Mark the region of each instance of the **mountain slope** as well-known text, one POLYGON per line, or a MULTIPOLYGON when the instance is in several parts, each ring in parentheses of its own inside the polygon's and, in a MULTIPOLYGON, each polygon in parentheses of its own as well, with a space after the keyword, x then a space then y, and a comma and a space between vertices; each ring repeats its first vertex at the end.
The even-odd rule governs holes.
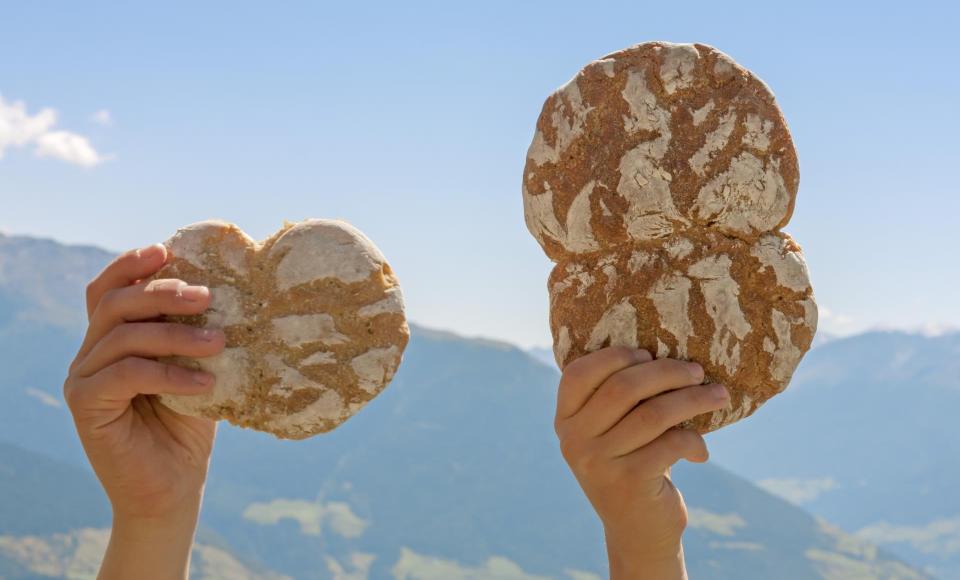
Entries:
POLYGON ((887 546, 908 560, 928 566, 944 579, 960 579, 960 442, 956 429, 956 409, 960 408, 960 334, 931 337, 889 332, 876 332, 828 343, 811 351, 796 375, 792 386, 749 420, 717 433, 711 441, 714 460, 850 530, 860 530, 863 537, 887 546))
MULTIPOLYGON (((202 523, 247 557, 296 578, 363 577, 432 578, 591 578, 604 574, 605 561, 600 526, 557 452, 551 424, 556 371, 511 346, 417 328, 395 384, 353 419, 333 433, 302 442, 282 442, 265 435, 223 426, 215 453, 202 523)), ((8 313, 0 328, 0 363, 10 371, 0 378, 0 438, 83 466, 84 460, 59 395, 60 383, 82 331, 82 318, 65 315, 67 311, 82 312, 83 282, 105 264, 110 254, 81 247, 82 257, 72 258, 71 249, 24 238, 7 238, 0 247, 0 309, 8 313), (34 303, 25 286, 61 284, 34 303), (31 262, 30 248, 37 248, 41 267, 22 273, 31 262)), ((716 467, 679 465, 674 474, 691 507, 691 527, 685 539, 693 578, 823 578, 830 577, 913 578, 921 576, 869 546, 825 526, 801 510, 716 467)), ((80 527, 64 533, 43 532, 48 546, 69 545, 90 524, 72 522, 80 527)), ((18 531, 6 545, 32 545, 18 531)), ((21 558, 10 565, 35 565, 21 558)))
MULTIPOLYGON (((0 442, 0 576, 5 579, 51 577, 89 578, 95 576, 108 541, 111 516, 108 504, 100 486, 88 470, 60 462, 10 444, 0 442)), ((285 577, 245 563, 231 553, 217 535, 202 529, 194 550, 190 577, 209 579, 215 578, 280 580, 285 577)))
MULTIPOLYGON (((223 533, 233 545, 262 559, 269 567, 307 579, 331 554, 342 560, 352 554, 374 554, 369 570, 371 577, 386 577, 407 550, 473 568, 493 557, 505 558, 529 576, 565 577, 575 571, 606 575, 601 529, 557 451, 551 424, 556 372, 509 345, 471 340, 415 327, 403 367, 394 384, 351 421, 329 435, 297 443, 281 442, 254 432, 225 429, 214 459, 205 522, 223 533)), ((692 576, 722 579, 837 577, 838 571, 858 570, 864 578, 918 578, 923 577, 866 544, 827 527, 798 508, 717 467, 680 464, 673 473, 691 508, 693 522, 684 540, 692 576)))

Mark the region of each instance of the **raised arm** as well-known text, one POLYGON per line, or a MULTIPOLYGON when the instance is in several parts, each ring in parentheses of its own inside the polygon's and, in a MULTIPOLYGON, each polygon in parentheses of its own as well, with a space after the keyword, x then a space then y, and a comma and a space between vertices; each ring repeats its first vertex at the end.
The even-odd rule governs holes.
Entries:
POLYGON ((701 385, 704 375, 700 365, 671 359, 653 360, 647 351, 613 346, 585 356, 569 364, 565 369, 559 386, 555 426, 563 455, 603 523, 612 580, 646 578, 668 580, 686 578, 681 538, 687 522, 687 512, 681 495, 669 478, 670 467, 680 459, 696 462, 706 462, 708 454, 704 440, 697 432, 674 427, 701 413, 726 406, 729 395, 722 385, 701 385))
POLYGON ((210 303, 209 289, 174 280, 141 281, 162 267, 168 256, 163 246, 156 245, 122 254, 90 283, 87 290, 88 330, 64 384, 64 394, 88 458, 113 507, 113 528, 100 573, 100 579, 166 579, 187 577, 189 558, 215 433, 215 422, 176 414, 159 403, 153 395, 166 393, 190 395, 208 391, 213 385, 214 376, 158 362, 155 357, 170 355, 198 357, 214 355, 224 348, 224 337, 221 331, 203 331, 184 325, 156 321, 161 314, 182 315, 201 313, 210 303))

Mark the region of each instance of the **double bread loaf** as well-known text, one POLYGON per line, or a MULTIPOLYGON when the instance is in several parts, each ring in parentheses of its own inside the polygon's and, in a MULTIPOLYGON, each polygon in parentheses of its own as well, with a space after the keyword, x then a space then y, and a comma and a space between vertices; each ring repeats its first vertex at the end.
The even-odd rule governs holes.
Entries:
POLYGON ((744 418, 785 388, 816 333, 817 313, 807 269, 798 244, 781 230, 792 216, 799 180, 797 157, 787 125, 768 86, 725 54, 707 45, 652 42, 630 47, 589 64, 545 101, 527 157, 522 181, 526 224, 555 266, 549 278, 550 318, 556 360, 560 367, 585 354, 613 344, 644 348, 658 356, 693 360, 704 366, 708 380, 725 384, 732 395, 729 407, 697 418, 688 424, 704 433, 744 418))
POLYGON ((198 326, 224 329, 227 347, 217 356, 203 358, 169 357, 161 360, 188 367, 216 374, 215 388, 208 394, 193 396, 160 395, 161 402, 179 413, 229 421, 233 424, 268 432, 282 438, 299 439, 330 430, 349 418, 387 386, 396 371, 409 336, 401 291, 395 276, 378 248, 358 230, 342 221, 313 219, 286 225, 263 243, 254 241, 235 225, 217 221, 200 222, 180 229, 165 244, 172 258, 153 278, 176 278, 210 287, 211 303, 206 313, 166 319, 198 326))

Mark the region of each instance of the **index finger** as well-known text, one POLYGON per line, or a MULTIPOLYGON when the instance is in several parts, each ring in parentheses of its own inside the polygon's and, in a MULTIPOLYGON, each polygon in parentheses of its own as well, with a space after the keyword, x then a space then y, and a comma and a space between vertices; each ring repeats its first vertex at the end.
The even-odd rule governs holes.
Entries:
POLYGON ((166 248, 161 244, 155 244, 144 248, 127 251, 116 258, 101 271, 88 285, 86 291, 86 307, 89 320, 104 294, 109 290, 130 285, 141 279, 154 273, 165 263, 167 256, 166 248))
POLYGON ((557 408, 557 419, 565 419, 577 413, 586 403, 603 382, 613 374, 632 366, 650 361, 654 358, 647 350, 618 346, 605 348, 586 355, 571 362, 564 368, 558 389, 557 408))

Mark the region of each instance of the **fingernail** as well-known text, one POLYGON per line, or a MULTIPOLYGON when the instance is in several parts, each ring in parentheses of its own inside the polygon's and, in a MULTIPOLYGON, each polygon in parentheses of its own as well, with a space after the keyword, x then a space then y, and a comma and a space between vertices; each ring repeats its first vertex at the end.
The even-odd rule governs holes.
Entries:
POLYGON ((196 302, 204 299, 209 296, 209 288, 201 285, 197 285, 195 286, 184 286, 179 292, 180 297, 185 300, 191 302, 196 302))
POLYGON ((193 331, 198 340, 209 342, 215 340, 222 333, 218 329, 208 328, 198 328, 193 331))
POLYGON ((704 380, 704 371, 701 365, 697 363, 693 362, 688 362, 687 365, 688 370, 695 381, 699 383, 704 380))
POLYGON ((163 249, 162 244, 155 244, 142 248, 138 251, 138 255, 140 259, 146 260, 150 260, 162 255, 163 249))
POLYGON ((201 385, 209 385, 213 383, 214 379, 213 375, 203 372, 193 372, 192 377, 194 382, 201 385))
POLYGON ((719 384, 713 384, 708 386, 708 390, 711 396, 718 401, 725 400, 729 398, 729 393, 723 385, 719 384))

